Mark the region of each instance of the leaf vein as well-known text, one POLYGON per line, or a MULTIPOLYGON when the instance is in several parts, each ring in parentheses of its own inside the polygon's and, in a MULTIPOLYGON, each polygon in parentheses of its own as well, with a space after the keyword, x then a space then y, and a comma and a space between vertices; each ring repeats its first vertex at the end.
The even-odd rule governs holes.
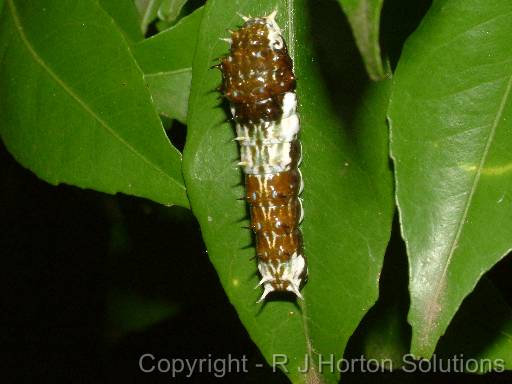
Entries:
POLYGON ((144 73, 144 76, 145 78, 150 77, 154 77, 172 75, 176 75, 187 72, 191 72, 192 70, 191 66, 186 68, 184 68, 175 70, 163 71, 151 73, 144 73))

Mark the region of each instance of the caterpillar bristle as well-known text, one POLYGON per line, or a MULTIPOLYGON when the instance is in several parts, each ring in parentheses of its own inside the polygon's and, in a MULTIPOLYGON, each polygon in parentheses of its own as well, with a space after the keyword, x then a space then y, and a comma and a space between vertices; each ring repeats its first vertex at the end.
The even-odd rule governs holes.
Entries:
POLYGON ((237 15, 241 18, 242 18, 244 22, 248 21, 251 17, 249 16, 245 16, 242 14, 238 12, 237 11, 237 15))

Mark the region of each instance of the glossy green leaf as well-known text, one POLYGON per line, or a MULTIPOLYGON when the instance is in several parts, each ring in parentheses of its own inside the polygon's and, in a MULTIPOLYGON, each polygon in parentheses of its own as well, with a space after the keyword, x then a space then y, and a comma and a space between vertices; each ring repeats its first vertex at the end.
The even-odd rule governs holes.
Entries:
POLYGON ((168 117, 178 119, 185 124, 186 120, 192 73, 192 62, 203 12, 202 6, 191 14, 181 19, 179 23, 169 29, 139 43, 134 45, 133 52, 137 61, 144 73, 144 77, 152 95, 155 106, 158 112, 168 117))
POLYGON ((128 40, 130 42, 136 42, 144 39, 144 37, 140 28, 139 17, 133 0, 100 0, 100 4, 103 9, 109 13, 128 40))
POLYGON ((389 83, 379 84, 356 96, 356 89, 364 88, 367 78, 361 66, 348 29, 339 24, 344 19, 337 4, 327 1, 316 2, 314 7, 302 1, 245 1, 241 7, 228 0, 215 0, 207 3, 194 63, 191 97, 189 103, 188 135, 184 155, 184 174, 193 210, 199 221, 210 259, 217 270, 222 283, 243 324, 270 364, 275 354, 284 354, 288 357, 287 374, 293 382, 337 382, 337 374, 324 367, 323 372, 318 369, 318 356, 327 359, 341 357, 346 343, 364 314, 376 300, 383 255, 389 237, 392 211, 392 190, 387 151, 387 130, 385 122, 389 83), (254 288, 258 280, 250 231, 241 227, 248 223, 245 202, 236 199, 243 195, 242 176, 237 166, 238 151, 232 126, 226 121, 229 111, 221 105, 215 88, 220 84, 221 77, 217 70, 209 70, 218 57, 228 53, 228 45, 218 38, 226 36, 226 29, 240 26, 243 22, 237 13, 254 16, 268 14, 274 9, 278 10, 277 21, 283 29, 295 66, 302 133, 305 219, 302 226, 310 274, 309 280, 303 291, 305 301, 295 302, 272 300, 263 305, 255 303, 262 291, 254 288), (313 358, 313 368, 306 373, 298 372, 306 356, 313 358), (334 36, 320 44, 312 44, 321 36, 334 36))
POLYGON ((384 0, 338 0, 350 23, 357 45, 365 63, 368 74, 372 80, 380 80, 392 77, 388 63, 382 61, 379 37, 381 12, 384 0))
POLYGON ((94 2, 82 2, 54 0, 17 2, 8 0, 0 24, 0 114, 2 118, 0 133, 8 149, 20 163, 32 170, 41 178, 53 184, 66 183, 109 193, 121 192, 148 198, 164 204, 189 205, 181 175, 181 154, 169 143, 142 78, 142 74, 135 62, 124 39, 109 16, 94 2))
POLYGON ((389 112, 391 128, 391 149, 395 167, 397 200, 403 233, 409 256, 411 306, 408 319, 413 329, 411 350, 415 355, 429 358, 465 296, 471 292, 481 276, 512 248, 512 104, 512 22, 512 3, 507 1, 444 0, 435 2, 420 26, 407 42, 396 72, 389 112))

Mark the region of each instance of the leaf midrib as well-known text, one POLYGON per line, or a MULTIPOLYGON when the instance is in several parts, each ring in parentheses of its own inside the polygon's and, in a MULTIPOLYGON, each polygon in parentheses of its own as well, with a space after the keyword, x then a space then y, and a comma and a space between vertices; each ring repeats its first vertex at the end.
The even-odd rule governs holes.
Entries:
POLYGON ((426 323, 427 327, 422 329, 424 329, 423 333, 429 332, 432 328, 436 311, 435 307, 441 293, 442 283, 446 278, 447 272, 463 230, 464 224, 467 218, 474 194, 478 186, 481 175, 498 126, 507 102, 510 96, 512 88, 512 75, 511 73, 505 91, 502 97, 485 146, 467 199, 464 208, 464 210, 457 225, 457 230, 454 238, 450 246, 449 252, 443 267, 443 270, 437 282, 435 293, 428 303, 426 313, 426 323))
POLYGON ((119 141, 123 145, 138 157, 145 163, 183 190, 187 190, 184 185, 180 183, 151 161, 128 142, 119 135, 102 119, 61 79, 52 70, 37 53, 25 34, 15 6, 12 0, 7 0, 14 23, 19 35, 27 50, 33 58, 35 62, 39 64, 56 83, 73 99, 115 139, 119 141))
MULTIPOLYGON (((289 52, 295 63, 296 61, 295 36, 295 26, 294 9, 294 5, 292 0, 288 0, 286 3, 286 15, 288 22, 289 27, 288 30, 288 39, 289 43, 288 46, 289 52)), ((301 310, 301 314, 303 325, 304 335, 309 361, 314 362, 313 349, 314 351, 313 344, 310 334, 308 321, 309 317, 307 314, 307 296, 304 296, 304 300, 300 304, 301 310)), ((308 373, 304 373, 304 379, 307 383, 308 379, 308 373)), ((316 366, 314 366, 314 371, 316 371, 316 366)))

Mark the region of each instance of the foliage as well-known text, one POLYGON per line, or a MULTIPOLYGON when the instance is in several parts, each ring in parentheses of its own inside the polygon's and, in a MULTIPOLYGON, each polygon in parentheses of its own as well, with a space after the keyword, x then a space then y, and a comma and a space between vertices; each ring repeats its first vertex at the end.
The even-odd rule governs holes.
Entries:
MULTIPOLYGON (((208 253, 228 297, 250 335, 270 364, 274 353, 288 355, 287 374, 292 382, 337 382, 339 373, 322 371, 317 357, 341 359, 351 336, 366 356, 399 360, 406 352, 429 360, 435 352, 443 356, 461 353, 480 358, 502 358, 509 369, 512 359, 511 308, 503 294, 485 274, 512 249, 512 133, 512 45, 511 2, 496 0, 436 0, 407 40, 398 58, 391 47, 402 45, 407 33, 385 33, 388 23, 407 23, 407 15, 396 16, 414 6, 386 10, 387 2, 364 0, 317 1, 208 0, 205 6, 187 14, 184 1, 110 0, 93 1, 51 0, 0 2, 0 134, 7 148, 20 163, 51 184, 65 183, 108 193, 123 193, 143 197, 162 204, 190 207, 199 222, 208 253), (240 171, 236 166, 238 152, 225 106, 218 98, 219 72, 210 69, 229 47, 219 38, 242 23, 239 15, 265 15, 275 9, 294 61, 302 131, 305 220, 302 225, 310 273, 302 302, 272 300, 261 306, 254 304, 259 294, 252 249, 245 203, 236 199, 243 194, 240 171), (183 156, 169 140, 158 115, 187 124, 187 137, 183 156), (407 258, 409 281, 399 285, 382 270, 387 248, 386 262, 399 265, 396 252, 407 258), (389 245, 395 206, 406 250, 389 245), (298 372, 305 355, 317 362, 307 374, 298 372), (144 39, 152 22, 163 31, 144 39), (479 335, 477 344, 466 342, 469 334, 479 335), (348 29, 342 9, 352 29, 348 29)), ((407 276, 406 268, 396 268, 396 275, 407 276)))

